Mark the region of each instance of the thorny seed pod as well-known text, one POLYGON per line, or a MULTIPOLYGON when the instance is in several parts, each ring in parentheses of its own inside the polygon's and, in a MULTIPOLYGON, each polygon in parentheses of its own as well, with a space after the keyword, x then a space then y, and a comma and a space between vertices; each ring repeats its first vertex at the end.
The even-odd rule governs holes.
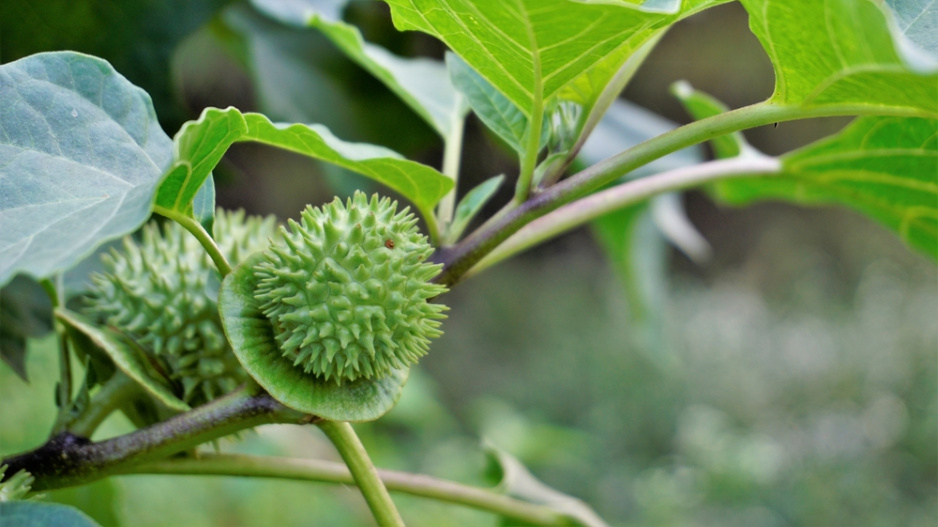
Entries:
MULTIPOLYGON (((93 289, 87 301, 86 312, 132 337, 144 348, 166 362, 172 379, 180 383, 184 400, 193 405, 202 404, 235 388, 248 377, 231 351, 221 326, 215 295, 219 282, 217 270, 197 240, 177 223, 167 222, 162 229, 153 223, 144 226, 140 242, 125 237, 123 251, 114 250, 102 257, 106 272, 92 276, 93 289)), ((265 248, 276 231, 274 218, 245 217, 244 211, 230 212, 218 210, 215 220, 215 238, 223 254, 233 263, 265 248)))
POLYGON ((0 503, 9 501, 22 500, 30 492, 32 483, 34 482, 33 476, 28 472, 24 470, 20 470, 5 480, 4 480, 8 465, 0 465, 0 496, 0 503))
POLYGON ((439 328, 445 306, 426 301, 445 292, 445 287, 430 282, 441 266, 425 262, 433 250, 416 227, 417 219, 406 210, 396 212, 397 202, 372 196, 370 202, 364 193, 358 192, 345 204, 338 199, 320 208, 307 207, 299 223, 291 220, 289 230, 282 228, 280 241, 264 251, 262 261, 253 267, 255 285, 254 296, 260 309, 270 321, 283 358, 296 368, 338 385, 362 379, 380 379, 413 364, 427 352, 430 340, 442 334, 439 328))

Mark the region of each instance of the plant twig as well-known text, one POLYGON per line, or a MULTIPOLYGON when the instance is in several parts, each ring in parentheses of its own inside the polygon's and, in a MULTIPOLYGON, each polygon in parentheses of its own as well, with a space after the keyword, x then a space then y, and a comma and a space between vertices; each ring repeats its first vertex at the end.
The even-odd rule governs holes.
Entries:
POLYGON ((572 229, 607 213, 663 193, 682 189, 718 179, 771 174, 780 171, 781 163, 777 158, 766 157, 749 157, 715 161, 689 166, 627 182, 591 195, 564 206, 529 223, 497 247, 465 274, 469 277, 505 259, 561 233, 572 229))
POLYGON ((323 420, 317 423, 336 448, 344 461, 369 506, 378 525, 382 527, 403 527, 404 523, 385 486, 378 474, 361 442, 349 423, 338 421, 323 420))
MULTIPOLYGON (((534 90, 533 113, 528 123, 527 138, 527 143, 525 147, 525 152, 521 158, 519 178, 517 182, 514 202, 521 203, 528 199, 530 193, 539 153, 540 147, 544 115, 541 90, 539 88, 534 90)), ((535 59, 536 79, 540 73, 540 66, 539 61, 535 59)))
MULTIPOLYGON (((458 189, 459 171, 463 142, 465 122, 465 114, 453 120, 453 126, 449 134, 444 141, 444 152, 442 166, 443 174, 453 181, 453 189, 443 197, 438 206, 438 215, 439 228, 445 231, 452 222, 455 208, 456 194, 458 189)), ((457 97, 463 97, 457 91, 457 97)), ((458 113, 460 105, 456 104, 458 113)))
POLYGON ((78 436, 89 438, 103 421, 126 401, 129 396, 139 390, 137 382, 118 370, 114 375, 103 384, 100 390, 94 395, 84 411, 72 420, 67 427, 68 431, 78 436))
POLYGON ((631 171, 672 152, 730 133, 763 125, 798 119, 862 114, 871 113, 869 108, 849 106, 810 108, 786 106, 763 102, 693 122, 641 143, 590 167, 548 188, 492 221, 488 222, 459 244, 440 250, 433 259, 444 266, 436 281, 448 286, 455 284, 473 267, 496 247, 527 224, 612 182, 631 171))
POLYGON ((310 422, 311 417, 286 408, 265 393, 253 394, 246 388, 241 388, 230 394, 146 428, 100 442, 94 442, 70 432, 61 432, 37 449, 5 458, 0 463, 9 465, 8 474, 14 474, 23 468, 35 477, 34 491, 66 487, 91 482, 140 463, 160 459, 240 430, 270 423, 293 423, 310 422))
MULTIPOLYGON (((255 477, 313 481, 317 482, 343 484, 355 484, 354 479, 346 466, 341 463, 322 460, 224 454, 201 454, 197 457, 177 458, 147 463, 130 468, 119 474, 160 474, 255 477)), ((489 512, 528 524, 546 526, 563 526, 572 523, 568 517, 548 506, 535 504, 510 497, 493 490, 471 486, 418 474, 389 470, 377 469, 378 474, 388 490, 465 506, 489 512)))

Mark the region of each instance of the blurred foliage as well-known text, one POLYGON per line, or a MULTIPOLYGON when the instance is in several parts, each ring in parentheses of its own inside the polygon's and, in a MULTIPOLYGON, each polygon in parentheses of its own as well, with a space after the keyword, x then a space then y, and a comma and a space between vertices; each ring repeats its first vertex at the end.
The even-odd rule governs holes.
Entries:
POLYGON ((0 62, 10 62, 34 53, 69 49, 104 58, 133 83, 145 89, 153 99, 162 123, 169 131, 177 128, 186 118, 177 104, 173 91, 170 64, 177 45, 211 18, 216 10, 233 0, 138 0, 103 2, 92 0, 4 0, 0 5, 0 62))
MULTIPOLYGON (((715 260, 703 270, 672 256, 672 280, 653 301, 662 307, 655 339, 632 324, 622 290, 592 244, 575 234, 489 271, 457 288, 446 300, 452 308, 445 335, 412 376, 400 404, 380 422, 356 427, 378 466, 420 472, 474 484, 487 484, 482 437, 519 458, 545 483, 584 499, 613 524, 646 527, 673 525, 779 526, 783 525, 934 526, 938 491, 938 356, 938 278, 933 267, 874 226, 846 212, 807 212, 765 205, 728 214, 694 194, 688 201, 689 213, 714 246, 715 260)), ((97 54, 152 94, 167 132, 208 105, 265 111, 275 118, 327 124, 344 139, 381 143, 420 161, 438 163, 440 146, 433 133, 387 91, 314 32, 288 28, 262 17, 244 4, 220 0, 157 2, 134 0, 119 3, 6 0, 0 3, 0 60, 6 62, 37 51, 69 48, 97 54)), ((104 525, 372 525, 370 517, 356 489, 307 483, 212 477, 129 476, 47 494, 49 499, 77 506, 104 525)), ((768 97, 772 87, 771 68, 736 4, 702 12, 673 29, 641 69, 625 95, 672 119, 684 114, 665 87, 681 77, 735 107, 768 97)), ((363 183, 310 162, 253 145, 233 149, 216 175, 219 204, 287 215, 363 183)), ((51 338, 30 342, 28 386, 6 365, 0 366, 0 455, 32 448, 44 441, 54 418, 55 352, 51 338)), ((223 451, 336 459, 334 451, 314 427, 267 427, 219 445, 223 451)), ((365 38, 401 54, 441 56, 441 48, 420 35, 393 31, 383 2, 355 2, 347 17, 361 25, 365 38)), ((495 174, 517 172, 500 149, 469 120, 460 186, 463 192, 495 174)), ((496 525, 496 519, 484 513, 405 496, 394 496, 410 526, 496 525)), ((785 151, 840 128, 843 119, 761 128, 748 135, 757 147, 772 154, 785 151)), ((115 415, 98 434, 102 438, 131 429, 124 417, 115 415)), ((491 204, 505 202, 513 186, 506 183, 491 204)))

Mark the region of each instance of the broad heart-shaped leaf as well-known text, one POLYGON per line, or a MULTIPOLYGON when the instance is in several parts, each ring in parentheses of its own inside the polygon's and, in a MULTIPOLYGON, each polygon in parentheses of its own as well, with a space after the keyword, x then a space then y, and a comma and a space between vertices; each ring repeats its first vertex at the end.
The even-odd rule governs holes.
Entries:
POLYGON ((346 0, 252 0, 252 4, 260 11, 286 24, 303 27, 317 28, 352 60, 377 78, 409 106, 443 137, 449 137, 457 127, 461 127, 467 108, 458 93, 449 82, 445 66, 439 61, 422 58, 407 59, 399 57, 378 46, 365 42, 358 28, 341 20, 340 15, 346 0))
POLYGON ((273 397, 290 408, 331 420, 359 422, 375 420, 389 411, 399 399, 409 374, 409 368, 394 370, 390 376, 377 380, 361 379, 339 385, 325 381, 294 366, 290 360, 283 357, 274 335, 273 326, 257 305, 254 296, 256 282, 253 269, 264 257, 262 253, 256 253, 237 266, 223 281, 219 295, 219 309, 223 326, 235 354, 247 372, 273 397))
POLYGON ((331 163, 364 175, 386 185, 411 200, 424 217, 432 216, 432 207, 453 187, 453 182, 431 167, 405 159, 394 151, 375 145, 345 142, 337 138, 325 127, 320 125, 282 124, 273 123, 263 115, 250 113, 244 114, 234 108, 224 109, 206 108, 198 120, 187 123, 175 136, 175 160, 159 190, 156 200, 156 207, 184 213, 191 210, 193 198, 228 148, 235 142, 252 141, 271 145, 331 163))
POLYGON ((912 63, 917 63, 920 69, 934 69, 938 64, 938 2, 934 0, 885 0, 885 5, 890 11, 898 31, 905 39, 897 39, 897 44, 905 59, 912 63))
MULTIPOLYGON (((531 116, 537 105, 546 105, 566 87, 581 77, 588 76, 592 82, 581 87, 578 103, 589 106, 626 61, 641 45, 681 18, 725 0, 683 0, 676 11, 663 13, 642 9, 640 2, 581 3, 563 0, 386 0, 391 7, 394 24, 399 30, 419 30, 439 38, 509 99, 527 116, 531 116)), ((661 8, 663 2, 648 2, 653 8, 661 8)))
POLYGON ((917 50, 925 54, 924 59, 933 63, 938 60, 938 2, 934 0, 885 0, 885 5, 892 11, 896 23, 899 30, 917 50))
POLYGON ((79 314, 64 308, 56 308, 55 315, 65 326, 84 335, 108 355, 118 369, 131 378, 161 403, 172 410, 181 411, 190 410, 189 406, 174 394, 168 380, 156 371, 149 361, 144 351, 129 338, 121 333, 106 327, 99 327, 79 314))
POLYGON ((9 502, 0 502, 0 515, 3 527, 101 527, 97 523, 80 510, 70 506, 54 503, 48 503, 32 501, 11 501, 9 502))
POLYGON ((172 143, 158 125, 148 94, 128 82, 102 59, 71 52, 41 53, 0 66, 0 240, 0 286, 20 271, 41 279, 68 268, 106 241, 134 231, 150 214, 153 196, 163 173, 172 160, 172 143))
POLYGON ((728 181, 716 185, 717 195, 724 200, 738 204, 760 199, 781 199, 810 204, 833 203, 849 206, 877 220, 898 233, 903 240, 938 260, 938 119, 887 117, 863 117, 856 120, 838 134, 783 156, 783 175, 766 178, 728 181))
POLYGON ((927 72, 916 71, 916 65, 907 62, 897 51, 893 34, 884 11, 871 0, 740 0, 749 13, 751 29, 765 47, 776 71, 776 89, 770 101, 790 105, 839 107, 857 113, 892 114, 938 116, 938 68, 927 72))

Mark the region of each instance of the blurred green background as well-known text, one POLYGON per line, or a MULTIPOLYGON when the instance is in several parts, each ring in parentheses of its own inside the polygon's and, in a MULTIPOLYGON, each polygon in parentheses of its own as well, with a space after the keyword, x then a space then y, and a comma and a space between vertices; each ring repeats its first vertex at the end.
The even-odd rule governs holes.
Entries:
MULTIPOLYGON (((543 482, 588 501, 610 524, 634 526, 705 525, 750 526, 934 526, 938 518, 938 281, 935 267, 871 222, 845 210, 809 210, 769 203, 745 209, 723 209, 698 192, 685 197, 687 213, 713 247, 713 258, 702 266, 669 249, 646 279, 661 316, 635 324, 622 282, 587 228, 571 233, 463 283, 443 299, 451 308, 444 335, 416 369, 399 406, 379 422, 357 427, 378 466, 421 472, 474 484, 488 484, 482 438, 520 458, 543 482)), ((0 4, 0 61, 7 62, 40 50, 75 49, 102 56, 150 93, 168 134, 207 105, 264 111, 274 119, 324 123, 343 139, 378 143, 438 167, 442 148, 432 131, 365 72, 352 65, 322 36, 271 22, 244 3, 219 0, 103 3, 90 0, 6 1, 0 4)), ((47 495, 49 499, 75 504, 106 525, 372 525, 366 507, 355 489, 318 484, 225 478, 127 476, 47 495)), ((764 99, 772 92, 772 69, 737 4, 706 10, 672 29, 623 95, 677 122, 688 119, 666 89, 680 78, 736 107, 764 99)), ((219 205, 294 218, 306 203, 318 204, 358 187, 375 190, 367 181, 299 157, 258 146, 236 145, 216 172, 219 205)), ((0 455, 40 445, 52 424, 56 364, 51 341, 34 341, 28 361, 29 386, 0 365, 0 455)), ((224 451, 335 459, 329 443, 313 428, 265 427, 219 446, 224 451)), ((370 40, 403 55, 442 56, 442 46, 418 34, 394 32, 384 3, 354 1, 345 14, 370 40)), ((514 163, 476 121, 469 119, 460 189, 464 191, 496 173, 516 174, 514 163)), ((769 126, 746 134, 756 147, 774 155, 838 130, 846 121, 834 119, 769 126)), ((411 525, 497 525, 492 515, 398 495, 402 515, 411 525)), ((125 432, 130 425, 118 415, 105 424, 103 435, 125 432)), ((512 185, 505 185, 493 206, 503 204, 512 185)), ((657 255, 661 242, 651 239, 646 250, 657 255)))

